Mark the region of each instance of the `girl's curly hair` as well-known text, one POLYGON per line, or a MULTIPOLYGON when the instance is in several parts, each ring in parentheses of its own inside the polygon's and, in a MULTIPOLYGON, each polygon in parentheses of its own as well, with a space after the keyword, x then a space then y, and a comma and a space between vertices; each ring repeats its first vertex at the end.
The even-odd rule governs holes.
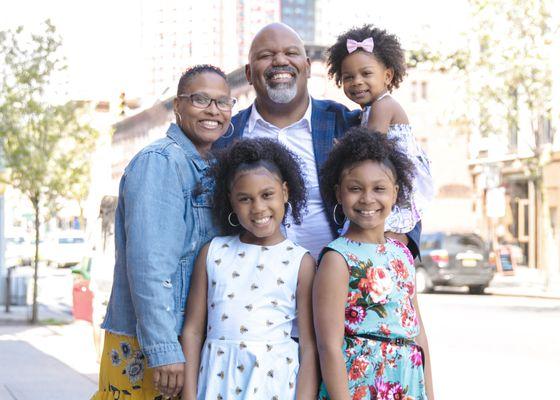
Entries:
POLYGON ((397 196, 397 204, 402 205, 411 195, 414 170, 414 166, 406 154, 402 153, 397 146, 397 139, 391 139, 379 132, 371 132, 362 127, 356 127, 348 130, 345 135, 330 153, 328 158, 321 169, 320 178, 320 184, 321 194, 330 208, 334 207, 337 203, 335 188, 340 183, 343 170, 363 161, 369 160, 380 163, 388 167, 392 172, 399 189, 397 196))
MULTIPOLYGON (((373 38, 374 44, 373 55, 388 68, 393 70, 393 78, 388 87, 389 92, 399 87, 406 73, 406 66, 404 52, 396 35, 390 34, 384 30, 374 27, 370 24, 366 24, 359 28, 355 27, 338 36, 337 40, 334 45, 327 49, 327 56, 328 74, 330 78, 334 77, 336 85, 341 87, 341 72, 343 60, 349 55, 346 44, 348 39, 352 39, 360 42, 368 38, 373 38)), ((355 51, 364 51, 360 49, 355 51)))
POLYGON ((244 229, 241 225, 234 227, 229 224, 228 217, 233 210, 229 198, 231 186, 236 174, 243 171, 253 170, 261 167, 278 176, 288 186, 288 200, 291 206, 291 212, 294 223, 300 225, 302 214, 306 207, 307 197, 305 183, 298 158, 283 145, 274 140, 266 138, 257 138, 255 139, 241 139, 222 152, 217 153, 217 161, 211 171, 215 184, 213 213, 216 223, 221 229, 223 235, 233 235, 242 233, 244 229))

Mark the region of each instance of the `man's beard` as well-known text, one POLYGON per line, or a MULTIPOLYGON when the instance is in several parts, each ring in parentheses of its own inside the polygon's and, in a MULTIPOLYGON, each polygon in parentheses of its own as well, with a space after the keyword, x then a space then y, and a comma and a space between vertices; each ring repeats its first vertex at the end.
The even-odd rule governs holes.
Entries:
POLYGON ((291 66, 280 66, 276 67, 271 67, 265 71, 265 84, 268 96, 274 102, 280 104, 286 104, 292 101, 297 96, 297 89, 296 80, 297 70, 291 66), (286 82, 278 83, 272 86, 269 81, 275 73, 280 73, 282 72, 290 73, 294 77, 291 82, 286 82))
POLYGON ((286 104, 292 101, 296 97, 297 93, 297 86, 295 81, 290 83, 284 83, 278 84, 274 87, 270 86, 267 81, 266 86, 267 94, 272 101, 279 104, 286 104))

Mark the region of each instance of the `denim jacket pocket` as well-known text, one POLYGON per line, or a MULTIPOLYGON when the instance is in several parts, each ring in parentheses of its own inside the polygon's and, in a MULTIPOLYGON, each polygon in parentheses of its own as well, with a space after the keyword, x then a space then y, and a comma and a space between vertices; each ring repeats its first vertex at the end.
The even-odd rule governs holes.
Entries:
POLYGON ((176 280, 175 305, 176 312, 183 313, 186 306, 186 301, 190 285, 190 281, 192 272, 191 268, 189 268, 189 258, 185 259, 181 259, 176 274, 176 280))
POLYGON ((214 230, 213 226, 212 215, 212 197, 210 193, 206 192, 200 194, 191 196, 191 203, 193 210, 194 217, 198 228, 200 237, 203 239, 207 239, 214 230))

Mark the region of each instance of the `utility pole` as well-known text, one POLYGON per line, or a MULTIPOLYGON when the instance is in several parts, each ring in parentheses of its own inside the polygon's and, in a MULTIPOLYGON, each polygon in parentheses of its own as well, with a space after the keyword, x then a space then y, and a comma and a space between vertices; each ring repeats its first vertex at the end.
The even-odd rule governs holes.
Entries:
POLYGON ((5 239, 5 229, 4 231, 5 224, 4 201, 4 196, 6 184, 4 181, 5 176, 5 172, 2 147, 0 142, 0 299, 5 299, 6 297, 5 293, 8 289, 5 284, 6 280, 4 278, 7 273, 5 262, 5 252, 6 248, 5 239))

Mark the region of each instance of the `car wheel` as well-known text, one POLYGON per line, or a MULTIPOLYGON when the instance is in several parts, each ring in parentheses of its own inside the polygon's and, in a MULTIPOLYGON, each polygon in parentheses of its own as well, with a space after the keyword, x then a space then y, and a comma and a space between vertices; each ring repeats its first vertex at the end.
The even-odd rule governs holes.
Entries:
POLYGON ((472 285, 474 286, 469 286, 469 293, 472 294, 484 294, 484 291, 486 287, 485 285, 472 285))
POLYGON ((433 285, 426 271, 423 267, 419 267, 416 271, 416 289, 417 293, 428 293, 432 291, 433 291, 433 285))

